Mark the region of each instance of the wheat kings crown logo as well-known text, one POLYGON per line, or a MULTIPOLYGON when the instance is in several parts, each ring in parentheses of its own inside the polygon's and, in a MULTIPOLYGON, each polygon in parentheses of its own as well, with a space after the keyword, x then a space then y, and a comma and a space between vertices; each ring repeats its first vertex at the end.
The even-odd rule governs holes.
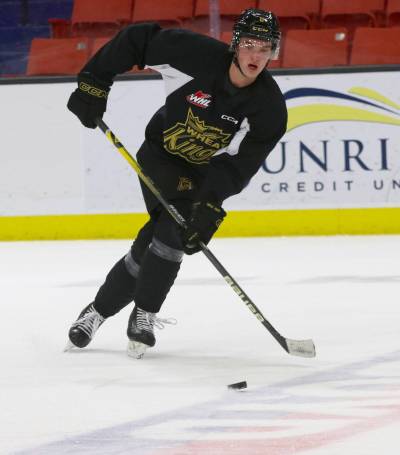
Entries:
POLYGON ((206 125, 204 121, 195 116, 189 107, 185 123, 179 122, 174 126, 164 131, 164 147, 168 152, 181 157, 187 161, 196 164, 206 164, 215 153, 222 148, 227 146, 230 141, 231 134, 224 133, 222 129, 206 125))

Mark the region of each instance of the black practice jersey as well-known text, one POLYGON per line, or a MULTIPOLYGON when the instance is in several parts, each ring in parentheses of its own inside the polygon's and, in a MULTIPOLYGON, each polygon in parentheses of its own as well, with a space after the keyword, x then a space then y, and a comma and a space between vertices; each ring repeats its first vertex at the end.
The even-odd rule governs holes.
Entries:
POLYGON ((221 201, 242 190, 286 131, 287 113, 285 102, 280 89, 267 70, 263 71, 252 85, 242 88, 237 88, 231 84, 228 73, 232 58, 228 45, 212 38, 185 30, 171 29, 162 29, 156 24, 138 24, 127 27, 95 54, 82 70, 111 85, 115 75, 128 71, 136 64, 141 68, 149 67, 161 73, 165 84, 167 95, 164 106, 155 113, 146 128, 146 139, 154 143, 173 160, 178 160, 202 176, 203 183, 200 192, 204 197, 221 201))

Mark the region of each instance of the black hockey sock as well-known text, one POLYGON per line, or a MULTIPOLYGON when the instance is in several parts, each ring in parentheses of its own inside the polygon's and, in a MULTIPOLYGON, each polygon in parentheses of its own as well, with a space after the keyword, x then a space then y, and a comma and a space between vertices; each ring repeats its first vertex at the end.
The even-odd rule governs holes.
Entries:
POLYGON ((127 265, 125 262, 125 257, 123 257, 115 264, 108 274, 104 283, 100 288, 95 298, 94 307, 99 314, 106 318, 116 314, 133 300, 135 289, 136 279, 128 270, 127 265))
POLYGON ((135 289, 137 276, 138 276, 141 259, 147 249, 153 234, 153 221, 149 220, 142 228, 139 232, 136 239, 127 255, 119 260, 113 267, 108 274, 104 283, 100 288, 96 296, 94 303, 94 308, 105 318, 116 314, 133 300, 135 289))
POLYGON ((158 313, 177 275, 181 264, 182 263, 165 259, 153 253, 151 249, 148 249, 142 260, 141 267, 139 273, 134 300, 136 305, 147 312, 158 313))

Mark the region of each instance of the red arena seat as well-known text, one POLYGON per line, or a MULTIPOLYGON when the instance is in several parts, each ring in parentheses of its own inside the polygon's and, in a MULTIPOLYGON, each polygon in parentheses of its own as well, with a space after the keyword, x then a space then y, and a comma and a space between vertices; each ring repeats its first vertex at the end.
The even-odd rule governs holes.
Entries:
POLYGON ((400 54, 399 50, 400 34, 400 28, 367 28, 361 27, 356 30, 350 58, 350 64, 355 65, 365 65, 394 64, 400 64, 400 54))
POLYGON ((289 30, 285 38, 285 44, 283 53, 282 64, 283 67, 329 67, 339 65, 347 65, 347 60, 348 48, 347 31, 344 27, 335 29, 309 30, 289 30))
POLYGON ((72 34, 78 36, 99 36, 106 35, 111 36, 123 26, 129 23, 131 17, 133 0, 75 0, 73 8, 71 22, 72 30, 72 34))
POLYGON ((322 28, 329 28, 346 27, 348 31, 349 42, 351 43, 353 38, 355 29, 359 27, 379 26, 380 23, 384 21, 384 14, 385 0, 322 0, 321 17, 321 24, 322 28))
MULTIPOLYGON (((244 10, 248 8, 256 8, 256 0, 219 0, 219 8, 220 14, 224 16, 228 15, 233 16, 238 16, 244 10)), ((195 8, 195 16, 209 16, 209 0, 197 0, 195 8)))
POLYGON ((387 26, 391 27, 395 26, 400 27, 400 0, 388 0, 387 5, 387 26))
POLYGON ((224 31, 226 32, 222 32, 221 37, 221 41, 225 42, 226 44, 230 45, 232 38, 232 31, 224 31))
POLYGON ((28 61, 27 75, 69 75, 78 73, 88 59, 89 55, 89 39, 85 38, 46 39, 36 38, 32 40, 28 61))
POLYGON ((155 21, 165 26, 181 26, 184 20, 191 19, 193 15, 194 4, 194 0, 161 0, 157 1, 141 0, 134 0, 134 6, 131 20, 134 22, 155 21))
POLYGON ((317 25, 320 11, 320 0, 259 0, 259 8, 272 11, 278 17, 282 30, 285 31, 291 29, 305 29, 312 28, 317 25))
MULTIPOLYGON (((219 0, 220 25, 221 33, 227 31, 231 31, 235 20, 240 14, 244 10, 248 8, 256 8, 256 0, 219 0)), ((203 33, 208 34, 210 29, 209 20, 209 0, 196 0, 194 12, 194 18, 190 26, 191 29, 203 33)))

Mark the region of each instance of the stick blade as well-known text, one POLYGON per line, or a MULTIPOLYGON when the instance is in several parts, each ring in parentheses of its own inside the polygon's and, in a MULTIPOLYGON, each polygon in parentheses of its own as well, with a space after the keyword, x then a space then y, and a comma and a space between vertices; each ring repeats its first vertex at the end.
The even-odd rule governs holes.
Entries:
POLYGON ((287 347, 287 352, 292 355, 301 357, 312 358, 316 356, 316 352, 314 343, 312 339, 304 340, 297 340, 285 339, 287 347))

